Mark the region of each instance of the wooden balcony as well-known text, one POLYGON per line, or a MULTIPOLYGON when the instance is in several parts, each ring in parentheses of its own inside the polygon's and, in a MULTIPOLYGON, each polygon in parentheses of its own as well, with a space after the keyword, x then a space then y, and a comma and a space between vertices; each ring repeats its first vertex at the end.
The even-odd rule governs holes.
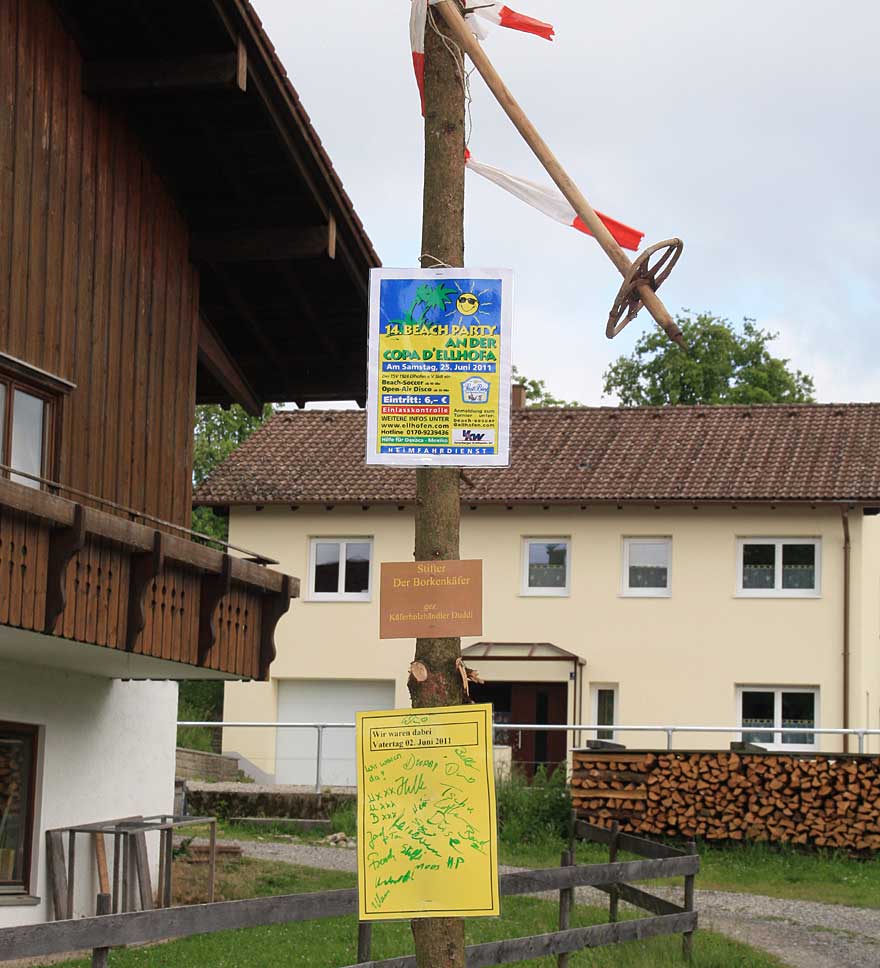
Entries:
POLYGON ((274 633, 278 621, 299 593, 299 581, 250 560, 236 557, 160 528, 138 523, 123 517, 0 478, 0 660, 6 655, 121 678, 232 678, 265 679, 275 654, 274 633), (106 653, 80 646, 100 646, 106 653))

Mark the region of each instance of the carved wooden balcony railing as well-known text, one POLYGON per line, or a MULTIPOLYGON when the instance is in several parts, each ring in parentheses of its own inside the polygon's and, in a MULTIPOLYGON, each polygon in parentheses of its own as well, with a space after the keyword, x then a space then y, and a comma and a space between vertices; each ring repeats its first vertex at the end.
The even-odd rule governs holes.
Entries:
POLYGON ((242 678, 265 679, 275 654, 274 634, 277 623, 299 592, 299 581, 260 565, 161 530, 0 478, 0 624, 129 653, 175 662, 242 678))

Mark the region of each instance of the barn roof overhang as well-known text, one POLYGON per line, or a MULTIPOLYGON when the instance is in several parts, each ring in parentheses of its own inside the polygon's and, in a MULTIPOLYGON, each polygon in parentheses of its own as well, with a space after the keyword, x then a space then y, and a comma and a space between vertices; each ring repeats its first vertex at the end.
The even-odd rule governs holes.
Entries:
POLYGON ((264 402, 365 399, 368 270, 380 262, 286 73, 249 0, 130 0, 90 0, 89 4, 60 0, 56 2, 84 57, 83 88, 91 95, 119 105, 188 222, 191 238, 190 258, 200 269, 200 311, 204 323, 200 343, 197 399, 205 403, 241 402, 253 412, 264 402))

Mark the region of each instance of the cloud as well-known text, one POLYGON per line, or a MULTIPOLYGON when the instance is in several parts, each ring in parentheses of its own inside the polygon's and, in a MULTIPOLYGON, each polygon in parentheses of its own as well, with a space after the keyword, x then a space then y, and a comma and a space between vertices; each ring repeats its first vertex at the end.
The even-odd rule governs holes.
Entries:
MULTIPOLYGON (((685 0, 672 5, 632 0, 624 7, 571 1, 520 0, 519 9, 556 24, 555 43, 496 28, 486 43, 488 52, 543 135, 596 207, 646 231, 646 243, 674 235, 685 239, 685 253, 661 295, 673 313, 685 306, 737 319, 747 314, 781 335, 776 350, 815 376, 820 399, 879 399, 880 383, 876 354, 880 296, 876 268, 880 254, 880 194, 878 186, 880 72, 875 67, 880 8, 873 0, 852 0, 844 7, 779 0, 748 8, 685 0)), ((422 132, 408 46, 408 4, 402 0, 369 6, 346 0, 330 5, 289 4, 288 0, 256 0, 256 7, 386 266, 418 264, 420 235, 422 132)), ((468 264, 513 266, 517 276, 515 358, 524 373, 545 379, 557 395, 599 403, 602 371, 615 356, 628 352, 650 318, 643 314, 611 344, 604 337, 605 321, 621 279, 594 241, 535 214, 497 189, 469 177, 466 216, 466 257, 468 264)), ((537 180, 546 178, 532 155, 474 74, 471 147, 477 159, 537 180)))

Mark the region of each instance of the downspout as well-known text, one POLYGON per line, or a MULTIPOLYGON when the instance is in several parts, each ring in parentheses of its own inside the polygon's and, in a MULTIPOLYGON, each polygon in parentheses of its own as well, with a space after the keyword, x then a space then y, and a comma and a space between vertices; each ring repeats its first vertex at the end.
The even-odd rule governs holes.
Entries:
MULTIPOLYGON (((850 691, 850 625, 851 541, 848 508, 841 506, 841 515, 844 539, 843 548, 844 557, 843 588, 843 683, 842 728, 846 729, 850 727, 849 695, 850 691)), ((843 742, 843 753, 849 753, 849 735, 844 733, 843 742)))

